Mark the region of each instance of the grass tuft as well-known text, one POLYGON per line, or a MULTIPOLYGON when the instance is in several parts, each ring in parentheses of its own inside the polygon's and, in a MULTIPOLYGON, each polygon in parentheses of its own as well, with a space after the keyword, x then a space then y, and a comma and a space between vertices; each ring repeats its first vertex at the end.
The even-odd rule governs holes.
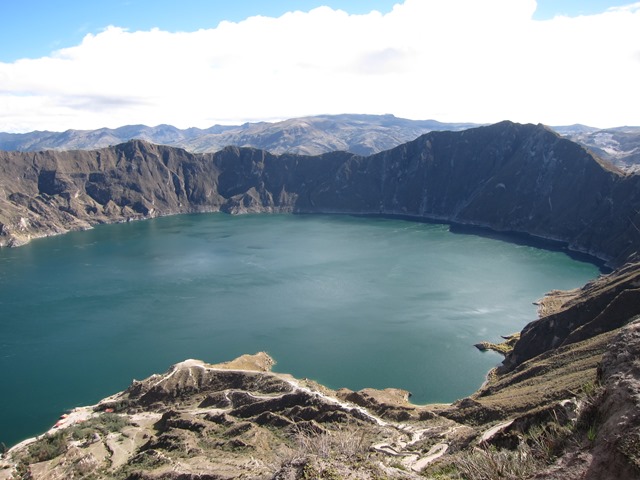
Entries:
POLYGON ((502 479, 515 480, 525 478, 539 470, 543 464, 533 453, 528 445, 523 445, 514 451, 491 448, 487 449, 477 449, 473 452, 467 455, 459 456, 455 461, 455 466, 465 480, 489 480, 502 479))

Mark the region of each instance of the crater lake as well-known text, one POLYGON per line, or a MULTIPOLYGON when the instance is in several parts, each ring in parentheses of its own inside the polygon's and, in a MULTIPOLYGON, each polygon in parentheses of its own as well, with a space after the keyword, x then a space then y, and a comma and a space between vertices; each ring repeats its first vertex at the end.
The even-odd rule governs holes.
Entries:
POLYGON ((332 388, 396 387, 411 391, 413 403, 450 402, 470 394, 482 384, 488 371, 502 361, 498 353, 478 351, 473 345, 483 340, 500 341, 500 335, 512 334, 537 317, 534 302, 550 290, 577 288, 601 273, 595 264, 574 259, 566 253, 486 236, 450 232, 449 226, 393 219, 322 215, 251 215, 202 214, 176 216, 115 225, 38 240, 19 248, 0 250, 0 381, 0 440, 8 446, 49 429, 63 410, 96 402, 153 373, 166 371, 172 364, 191 357, 214 363, 230 360, 242 354, 267 351, 277 362, 274 370, 312 379, 332 388))

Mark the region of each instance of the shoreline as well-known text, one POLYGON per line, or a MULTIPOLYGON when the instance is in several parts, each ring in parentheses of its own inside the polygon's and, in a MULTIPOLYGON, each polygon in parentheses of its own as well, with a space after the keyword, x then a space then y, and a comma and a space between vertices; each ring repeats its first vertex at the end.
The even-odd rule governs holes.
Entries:
MULTIPOLYGON (((534 303, 539 305, 538 312, 538 316, 541 317, 543 311, 550 311, 552 305, 554 300, 559 301, 559 306, 554 308, 558 308, 567 300, 576 295, 569 295, 566 291, 553 290, 540 300, 534 303)), ((348 213, 307 213, 303 214, 294 212, 268 212, 272 214, 280 214, 285 215, 289 214, 308 215, 337 215, 352 216, 356 217, 361 216, 377 218, 388 218, 401 219, 409 221, 418 221, 415 219, 404 218, 400 216, 374 215, 360 215, 348 213)), ((174 214, 162 215, 157 215, 156 217, 140 218, 129 220, 146 220, 163 216, 188 215, 192 215, 204 213, 227 213, 219 211, 211 212, 186 212, 174 214)), ((498 348, 489 348, 505 356, 505 353, 498 348)), ((264 215, 265 212, 246 212, 246 214, 251 214, 264 215)), ((425 221, 428 223, 448 224, 445 222, 439 222, 425 221)), ((489 377, 493 368, 486 372, 485 377, 489 377)), ((419 406, 432 405, 430 402, 423 404, 414 404, 419 406)), ((110 224, 103 224, 106 226, 119 223, 126 223, 124 222, 114 222, 110 224)), ((469 394, 470 397, 479 390, 478 388, 469 394)), ((577 294, 578 289, 574 290, 577 294)), ((480 388, 485 384, 484 381, 480 388)), ((500 344, 491 344, 495 346, 500 344)))
POLYGON ((61 235, 76 231, 90 230, 96 226, 143 221, 161 217, 196 214, 219 213, 230 215, 261 214, 320 215, 339 215, 369 218, 381 218, 405 220, 412 222, 442 225, 448 225, 451 234, 472 235, 490 238, 514 244, 529 246, 546 250, 564 252, 575 260, 588 262, 594 264, 604 273, 609 273, 613 268, 621 266, 610 263, 615 259, 601 253, 590 252, 575 248, 566 240, 533 234, 525 231, 501 230, 488 225, 466 222, 436 215, 413 215, 404 213, 380 211, 362 212, 343 210, 297 210, 295 206, 250 208, 245 208, 226 210, 223 205, 213 206, 192 207, 167 211, 155 210, 149 215, 141 214, 129 217, 103 218, 99 220, 85 219, 86 225, 69 225, 56 231, 47 231, 43 229, 17 237, 12 237, 14 241, 0 242, 0 248, 15 248, 26 245, 33 240, 61 235))

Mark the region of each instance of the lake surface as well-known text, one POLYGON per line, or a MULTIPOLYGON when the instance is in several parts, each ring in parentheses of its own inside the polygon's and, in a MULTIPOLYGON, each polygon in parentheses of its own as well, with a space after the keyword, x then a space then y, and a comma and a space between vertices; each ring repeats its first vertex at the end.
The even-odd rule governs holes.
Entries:
POLYGON ((483 340, 496 341, 536 318, 535 300, 551 289, 574 288, 599 275, 596 265, 575 260, 561 252, 543 250, 480 236, 450 233, 448 226, 387 219, 340 216, 248 215, 203 214, 168 217, 127 224, 101 226, 92 230, 37 240, 21 248, 0 250, 0 441, 10 445, 48 429, 65 409, 93 403, 128 386, 133 378, 141 379, 189 357, 213 363, 230 360, 242 354, 266 351, 278 361, 275 370, 316 380, 333 388, 394 387, 411 390, 414 403, 449 402, 470 394, 481 385, 488 371, 502 360, 498 354, 480 352, 472 345, 483 340))

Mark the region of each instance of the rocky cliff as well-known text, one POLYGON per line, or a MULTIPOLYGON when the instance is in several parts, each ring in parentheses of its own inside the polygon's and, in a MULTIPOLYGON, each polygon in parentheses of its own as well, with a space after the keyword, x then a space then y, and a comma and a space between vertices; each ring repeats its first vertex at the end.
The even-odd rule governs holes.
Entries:
POLYGON ((321 212, 398 215, 486 227, 500 231, 517 232, 565 243, 571 248, 619 265, 636 250, 640 237, 640 176, 626 175, 602 163, 578 145, 541 126, 504 123, 457 132, 431 132, 399 147, 366 157, 338 151, 314 157, 285 154, 278 156, 260 150, 230 147, 214 154, 191 154, 183 150, 135 141, 96 151, 0 153, 0 245, 19 245, 34 237, 83 228, 97 223, 123 221, 177 213, 206 211, 247 212, 321 212))

